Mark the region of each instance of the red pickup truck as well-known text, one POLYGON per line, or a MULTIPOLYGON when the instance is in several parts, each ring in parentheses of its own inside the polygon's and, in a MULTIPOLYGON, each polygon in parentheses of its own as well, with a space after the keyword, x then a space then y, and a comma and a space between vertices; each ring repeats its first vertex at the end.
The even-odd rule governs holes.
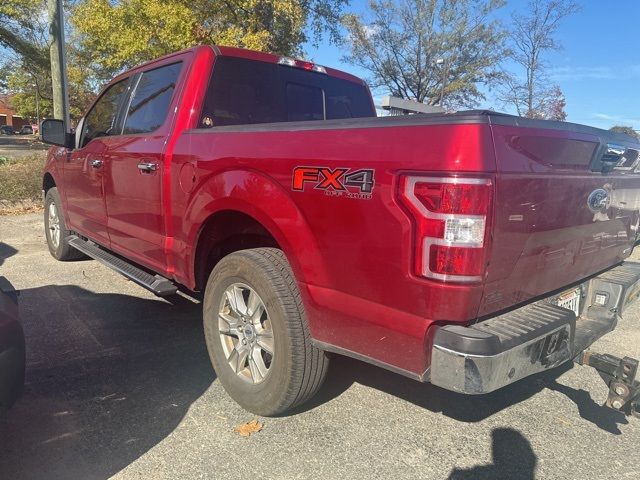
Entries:
MULTIPOLYGON (((117 76, 103 91, 70 136, 58 120, 43 121, 41 138, 51 144, 43 180, 46 235, 51 254, 60 261, 92 256, 160 296, 201 291, 206 342, 215 371, 226 391, 245 408, 261 415, 275 415, 301 404, 316 392, 325 378, 331 353, 345 354, 418 380, 470 395, 489 392, 528 376, 578 358, 599 337, 612 330, 628 303, 639 295, 640 267, 626 260, 638 239, 640 216, 640 145, 629 136, 575 124, 527 119, 483 110, 378 118, 366 83, 346 73, 295 59, 227 47, 201 46, 152 61, 117 76)), ((632 393, 615 397, 629 407, 634 400, 632 393)))

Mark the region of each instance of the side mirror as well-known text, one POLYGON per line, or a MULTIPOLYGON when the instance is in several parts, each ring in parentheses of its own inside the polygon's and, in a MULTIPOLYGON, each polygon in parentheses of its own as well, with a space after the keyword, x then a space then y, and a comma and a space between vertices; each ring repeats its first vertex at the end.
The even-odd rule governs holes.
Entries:
POLYGON ((41 122, 40 129, 40 138, 45 143, 65 147, 71 149, 75 147, 75 140, 73 134, 67 134, 65 130, 64 123, 62 120, 54 119, 46 119, 41 122))

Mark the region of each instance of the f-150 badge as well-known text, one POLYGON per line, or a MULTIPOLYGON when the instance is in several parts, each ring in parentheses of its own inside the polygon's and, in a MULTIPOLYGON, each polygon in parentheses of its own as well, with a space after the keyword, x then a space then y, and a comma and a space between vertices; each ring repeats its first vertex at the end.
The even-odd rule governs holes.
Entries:
POLYGON ((374 174, 374 170, 370 169, 359 169, 355 170, 346 168, 310 167, 300 166, 293 169, 292 180, 292 190, 301 192, 308 188, 324 191, 325 195, 359 199, 370 199, 375 185, 374 174))

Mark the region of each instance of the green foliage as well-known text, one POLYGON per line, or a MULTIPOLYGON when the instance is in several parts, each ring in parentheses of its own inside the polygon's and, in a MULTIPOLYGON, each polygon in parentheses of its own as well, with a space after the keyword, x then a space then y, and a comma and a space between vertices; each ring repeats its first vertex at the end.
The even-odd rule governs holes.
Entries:
POLYGON ((49 68, 49 54, 46 40, 47 36, 46 20, 41 13, 46 10, 46 0, 32 0, 28 1, 18 0, 3 0, 0 4, 0 47, 4 47, 16 53, 20 58, 22 63, 30 69, 49 68))
MULTIPOLYGON (((48 38, 48 22, 46 0, 35 0, 26 2, 21 0, 3 0, 0 4, 0 45, 13 52, 0 60, 0 89, 12 93, 12 106, 18 114, 36 120, 36 95, 37 95, 41 119, 52 115, 52 96, 48 38)), ((88 102, 94 95, 95 88, 91 70, 82 64, 80 55, 74 45, 68 45, 67 50, 69 69, 71 118, 78 118, 83 112, 88 102)))
MULTIPOLYGON (((49 68, 30 68, 18 60, 14 60, 0 65, 0 83, 4 83, 7 91, 12 92, 11 105, 19 115, 35 120, 37 116, 37 105, 39 108, 40 118, 53 117, 52 102, 51 77, 49 68)), ((95 95, 95 89, 90 70, 79 66, 79 59, 71 50, 68 59, 68 71, 70 94, 70 109, 71 117, 76 119, 81 116, 95 95)))
POLYGON ((52 112, 50 82, 50 77, 42 72, 38 74, 32 73, 25 68, 17 67, 13 64, 0 67, 6 79, 7 86, 9 91, 13 92, 11 100, 11 106, 16 110, 17 114, 30 119, 36 119, 36 91, 40 91, 38 98, 38 104, 41 118, 45 118, 51 116, 52 112), (43 85, 42 89, 38 88, 38 85, 43 85))
MULTIPOLYGON (((66 31, 71 118, 80 117, 101 86, 123 69, 196 44, 215 43, 286 54, 299 53, 301 44, 310 38, 317 39, 326 32, 334 39, 338 37, 339 19, 347 0, 223 0, 214 2, 210 0, 66 0, 65 9, 69 20, 66 31)), ((13 53, 0 61, 0 91, 9 91, 15 94, 12 101, 19 114, 32 118, 36 117, 36 89, 40 98, 41 118, 51 115, 52 93, 48 41, 48 19, 46 13, 46 0, 0 0, 0 45, 13 53)))
POLYGON ((338 32, 338 19, 342 9, 348 0, 226 0, 214 2, 203 0, 80 0, 72 12, 71 21, 74 31, 74 39, 81 50, 91 52, 92 67, 103 77, 108 77, 123 69, 168 53, 198 44, 220 44, 284 54, 300 53, 300 45, 307 40, 306 29, 308 25, 314 37, 326 30, 335 37, 338 32))
POLYGON ((504 36, 500 24, 491 18, 494 11, 505 3, 501 0, 370 0, 368 14, 364 16, 352 15, 345 16, 343 22, 348 32, 349 52, 344 59, 371 72, 370 83, 374 88, 381 87, 389 91, 392 95, 434 105, 440 103, 441 94, 447 107, 472 106, 484 97, 478 87, 482 84, 490 86, 501 77, 497 66, 504 55, 504 36))
POLYGON ((73 12, 71 20, 83 50, 91 51, 96 65, 114 73, 124 67, 130 67, 169 52, 179 50, 194 44, 193 30, 197 23, 197 19, 186 5, 174 1, 162 2, 154 0, 127 0, 119 2, 111 2, 107 0, 85 0, 79 2, 73 12))

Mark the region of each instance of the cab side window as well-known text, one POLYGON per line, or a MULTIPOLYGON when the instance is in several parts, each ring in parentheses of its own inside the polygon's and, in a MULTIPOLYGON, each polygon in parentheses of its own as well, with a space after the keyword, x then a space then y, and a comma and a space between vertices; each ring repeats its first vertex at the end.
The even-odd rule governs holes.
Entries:
POLYGON ((120 134, 116 127, 116 120, 120 103, 127 90, 129 79, 127 78, 109 87, 93 107, 87 116, 84 123, 81 143, 83 147, 95 138, 120 134))
POLYGON ((161 126, 166 119, 181 68, 181 62, 143 72, 137 84, 129 106, 122 134, 135 134, 152 132, 161 126))

